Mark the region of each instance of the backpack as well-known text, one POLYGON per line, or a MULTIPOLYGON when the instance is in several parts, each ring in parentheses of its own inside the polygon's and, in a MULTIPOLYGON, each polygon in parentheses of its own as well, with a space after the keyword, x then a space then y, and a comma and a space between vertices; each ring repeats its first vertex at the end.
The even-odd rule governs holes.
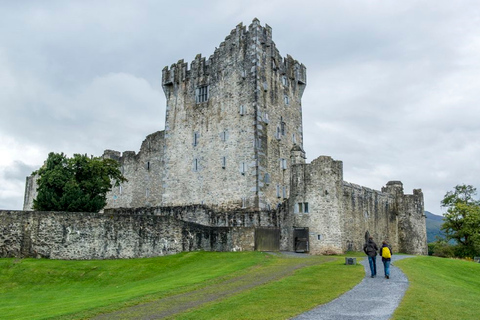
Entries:
POLYGON ((391 252, 389 248, 387 247, 383 247, 382 250, 382 258, 388 259, 391 258, 391 252))

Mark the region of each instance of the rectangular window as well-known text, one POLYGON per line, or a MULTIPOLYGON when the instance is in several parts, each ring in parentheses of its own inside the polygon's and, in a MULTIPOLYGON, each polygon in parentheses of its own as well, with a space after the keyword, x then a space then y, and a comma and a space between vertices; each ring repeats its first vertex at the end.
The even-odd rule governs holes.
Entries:
POLYGON ((209 87, 207 86, 201 86, 203 87, 198 87, 196 90, 196 103, 202 103, 207 101, 209 97, 209 87))
POLYGON ((148 171, 150 170, 150 162, 147 162, 146 165, 147 172, 148 171))
POLYGON ((288 84, 288 80, 286 76, 282 76, 282 84, 285 86, 289 85, 288 84))
POLYGON ((287 160, 283 158, 281 158, 280 161, 280 165, 281 169, 286 170, 287 168, 287 160))
POLYGON ((244 196, 242 199, 242 208, 246 208, 246 199, 244 196))
POLYGON ((283 198, 286 199, 287 197, 287 190, 286 186, 283 186, 283 191, 282 189, 283 193, 283 198))
POLYGON ((226 167, 226 158, 224 155, 222 158, 222 168, 225 169, 226 167))
POLYGON ((308 203, 306 202, 300 202, 296 204, 296 208, 298 208, 298 213, 309 213, 308 203))
POLYGON ((269 118, 268 113, 265 113, 264 116, 264 120, 265 124, 268 124, 269 122, 269 118))
POLYGON ((285 105, 289 105, 289 98, 286 94, 284 97, 284 99, 285 105))
POLYGON ((226 130, 224 131, 220 134, 220 136, 222 141, 226 141, 227 139, 227 134, 226 130))
POLYGON ((280 127, 277 127, 277 131, 276 132, 275 137, 277 140, 281 140, 281 131, 280 127))
POLYGON ((146 198, 150 197, 149 196, 149 188, 146 188, 146 192, 145 195, 146 193, 146 198))
POLYGON ((280 192, 280 185, 277 184, 276 186, 276 190, 277 198, 280 198, 281 197, 280 192))
POLYGON ((294 133, 292 135, 292 143, 295 144, 296 144, 296 137, 294 133))
POLYGON ((120 185, 119 188, 119 193, 121 196, 122 192, 122 188, 123 190, 122 185, 120 185))

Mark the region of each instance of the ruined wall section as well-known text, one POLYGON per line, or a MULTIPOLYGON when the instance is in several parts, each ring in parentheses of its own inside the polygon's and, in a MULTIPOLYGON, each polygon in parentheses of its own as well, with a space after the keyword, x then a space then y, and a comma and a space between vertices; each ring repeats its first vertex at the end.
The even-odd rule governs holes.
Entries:
POLYGON ((413 195, 404 195, 403 200, 403 210, 398 216, 400 252, 407 252, 413 254, 427 255, 428 253, 427 237, 426 232, 426 217, 424 209, 424 203, 422 189, 413 189, 413 195))
POLYGON ((384 239, 388 241, 394 252, 398 252, 399 248, 398 241, 398 230, 397 209, 395 203, 395 197, 390 194, 364 187, 355 184, 343 182, 343 196, 342 203, 343 211, 344 237, 342 247, 344 251, 362 251, 366 232, 372 235, 379 246, 384 239))
POLYGON ((159 256, 186 251, 200 250, 215 251, 231 251, 254 250, 254 228, 208 227, 189 222, 181 221, 168 216, 80 213, 21 211, 0 211, 0 223, 2 230, 0 237, 0 257, 30 257, 58 259, 102 259, 135 258, 159 256))
POLYGON ((23 210, 33 210, 33 203, 34 199, 36 199, 38 193, 37 190, 38 186, 37 181, 39 177, 38 175, 31 175, 26 177, 25 191, 24 198, 23 210))
POLYGON ((148 135, 142 143, 140 150, 137 155, 134 151, 126 151, 122 153, 110 150, 105 150, 103 157, 113 159, 119 161, 121 173, 129 180, 114 188, 107 194, 107 204, 105 208, 136 207, 143 207, 156 206, 160 205, 163 190, 162 185, 162 175, 164 171, 164 131, 159 131, 152 134, 148 135))
POLYGON ((315 254, 327 254, 342 253, 343 247, 344 229, 342 207, 343 165, 341 161, 336 161, 327 156, 320 156, 309 164, 304 164, 294 165, 291 184, 292 188, 292 193, 290 199, 290 212, 293 212, 293 227, 309 227, 309 235, 310 253, 315 254), (305 203, 308 203, 308 212, 305 212, 305 203))

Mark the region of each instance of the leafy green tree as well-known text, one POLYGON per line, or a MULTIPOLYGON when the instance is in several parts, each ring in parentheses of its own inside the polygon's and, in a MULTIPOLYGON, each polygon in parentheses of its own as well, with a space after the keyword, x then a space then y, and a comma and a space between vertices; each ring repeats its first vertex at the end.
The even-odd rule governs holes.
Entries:
POLYGON ((97 212, 103 208, 106 204, 106 193, 111 190, 113 186, 118 186, 120 182, 127 181, 120 171, 118 162, 114 160, 95 157, 90 158, 85 155, 75 154, 71 159, 62 153, 56 153, 50 152, 44 166, 35 172, 39 177, 38 181, 37 196, 33 203, 34 210, 47 211, 88 212, 97 212))
POLYGON ((441 202, 442 206, 447 208, 447 212, 444 216, 444 222, 441 228, 444 231, 447 241, 453 239, 458 244, 456 255, 464 257, 472 257, 479 254, 480 244, 480 201, 473 199, 477 189, 470 185, 457 185, 453 191, 449 191, 441 202))

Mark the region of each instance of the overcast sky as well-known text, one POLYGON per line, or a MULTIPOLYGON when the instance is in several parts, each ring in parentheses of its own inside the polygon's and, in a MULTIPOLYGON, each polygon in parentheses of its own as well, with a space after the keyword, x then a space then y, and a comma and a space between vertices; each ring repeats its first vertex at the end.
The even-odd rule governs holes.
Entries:
POLYGON ((41 165, 50 151, 101 155, 105 149, 138 151, 146 135, 165 128, 165 98, 161 85, 161 70, 182 58, 190 63, 198 52, 207 58, 239 22, 249 25, 254 17, 273 28, 273 39, 282 56, 291 55, 307 67, 307 86, 303 98, 304 146, 309 162, 322 154, 344 162, 344 180, 378 190, 390 180, 402 180, 406 194, 411 194, 414 188, 422 188, 425 198, 425 209, 437 214, 444 213, 439 201, 457 184, 470 184, 480 189, 480 1, 399 1, 395 0, 315 1, 118 1, 0 1, 0 209, 22 209, 26 176, 41 165))

